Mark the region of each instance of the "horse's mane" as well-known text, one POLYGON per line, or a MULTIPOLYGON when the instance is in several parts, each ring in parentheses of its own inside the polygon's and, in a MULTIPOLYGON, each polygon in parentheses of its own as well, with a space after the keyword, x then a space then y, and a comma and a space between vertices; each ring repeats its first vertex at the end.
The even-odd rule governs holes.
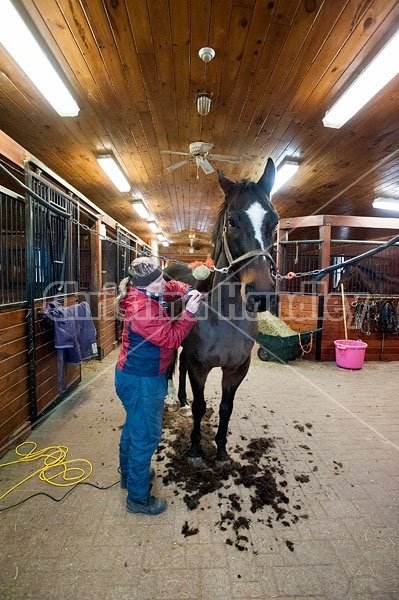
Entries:
POLYGON ((369 267, 367 267, 363 266, 359 264, 357 265, 353 265, 353 266, 358 268, 363 274, 372 279, 375 280, 378 278, 385 278, 385 276, 383 273, 375 271, 369 267))
POLYGON ((212 247, 211 256, 215 263, 220 255, 222 248, 222 235, 224 223, 224 216, 227 205, 225 201, 221 206, 218 213, 216 222, 212 233, 212 237, 211 241, 212 243, 212 247))
POLYGON ((388 275, 380 271, 375 271, 367 267, 363 267, 360 265, 358 265, 360 269, 372 279, 375 281, 380 280, 387 283, 397 284, 399 280, 399 278, 391 275, 388 275))

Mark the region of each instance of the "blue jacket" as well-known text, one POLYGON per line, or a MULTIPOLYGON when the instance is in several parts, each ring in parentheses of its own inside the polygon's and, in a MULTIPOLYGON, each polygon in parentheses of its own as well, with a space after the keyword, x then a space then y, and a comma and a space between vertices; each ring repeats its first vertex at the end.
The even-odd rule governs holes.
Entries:
POLYGON ((65 349, 64 357, 65 362, 76 365, 81 364, 83 360, 86 360, 97 356, 96 330, 93 323, 89 304, 85 302, 65 307, 58 302, 47 303, 46 310, 46 322, 54 324, 54 346, 58 349, 65 349))

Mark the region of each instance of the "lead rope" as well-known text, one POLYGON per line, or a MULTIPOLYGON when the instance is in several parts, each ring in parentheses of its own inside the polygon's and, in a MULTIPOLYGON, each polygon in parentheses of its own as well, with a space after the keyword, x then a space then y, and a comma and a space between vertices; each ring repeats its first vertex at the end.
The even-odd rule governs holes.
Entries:
POLYGON ((301 359, 305 354, 309 354, 312 350, 313 344, 313 332, 310 332, 310 339, 308 343, 306 343, 302 344, 301 336, 301 332, 298 332, 298 335, 299 345, 301 349, 302 354, 301 355, 301 359))

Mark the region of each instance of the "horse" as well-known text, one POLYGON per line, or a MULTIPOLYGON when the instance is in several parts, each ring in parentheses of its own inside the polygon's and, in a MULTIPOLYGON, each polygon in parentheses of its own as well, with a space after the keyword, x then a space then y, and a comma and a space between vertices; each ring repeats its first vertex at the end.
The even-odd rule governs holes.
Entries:
MULTIPOLYGON (((187 364, 183 348, 178 356, 178 350, 175 351, 173 360, 168 370, 168 392, 165 401, 170 406, 176 406, 176 397, 179 402, 182 414, 188 415, 192 413, 188 402, 186 381, 187 383, 187 364), (177 394, 174 384, 173 379, 177 365, 179 369, 178 386, 177 394)), ((201 292, 207 293, 210 289, 211 279, 198 279, 194 277, 192 268, 185 263, 177 262, 171 264, 163 270, 164 280, 176 280, 185 283, 201 292)), ((184 306, 183 300, 179 300, 169 304, 169 313, 174 317, 179 316, 184 306)))
POLYGON ((373 295, 386 294, 399 294, 399 277, 387 277, 384 273, 378 272, 368 267, 363 266, 358 263, 356 263, 346 267, 343 271, 338 286, 338 290, 342 283, 345 290, 349 293, 368 293, 373 295))
MULTIPOLYGON (((183 349, 181 350, 179 360, 178 359, 178 350, 175 350, 174 358, 168 370, 168 392, 165 401, 171 405, 175 405, 176 397, 176 392, 173 381, 173 377, 177 365, 179 365, 179 373, 177 397, 180 404, 180 408, 189 407, 187 396, 186 382, 187 376, 187 366, 183 349)), ((164 280, 176 280, 188 284, 192 287, 206 292, 208 291, 208 285, 194 278, 192 270, 188 265, 179 262, 170 265, 163 270, 164 280)), ((183 301, 178 300, 172 303, 169 309, 173 316, 179 315, 184 305, 183 301)))
POLYGON ((197 323, 182 343, 193 395, 192 411, 193 426, 188 457, 192 464, 199 467, 203 465, 201 442, 201 422, 206 410, 204 390, 209 371, 219 366, 222 371, 222 395, 219 410, 219 423, 215 438, 216 446, 216 465, 221 466, 230 460, 226 448, 228 427, 236 392, 248 371, 251 359, 251 352, 257 336, 257 311, 266 309, 267 299, 275 294, 273 272, 275 265, 270 250, 273 244, 274 231, 278 222, 278 215, 270 199, 270 195, 275 179, 275 164, 269 157, 262 175, 257 183, 246 179, 235 183, 218 170, 219 184, 224 193, 224 202, 220 208, 212 235, 212 258, 214 262, 213 272, 208 282, 209 291, 197 314, 197 323))

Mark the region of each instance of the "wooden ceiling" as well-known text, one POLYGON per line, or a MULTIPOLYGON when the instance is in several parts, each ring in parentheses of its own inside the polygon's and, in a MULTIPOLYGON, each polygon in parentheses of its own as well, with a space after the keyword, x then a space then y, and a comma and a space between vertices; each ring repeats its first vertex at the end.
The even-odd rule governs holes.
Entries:
POLYGON ((182 158, 161 153, 165 150, 187 151, 190 143, 198 140, 213 144, 213 153, 238 156, 239 163, 211 162, 232 179, 248 178, 258 180, 269 155, 278 163, 286 155, 300 159, 300 169, 294 178, 272 197, 282 218, 318 214, 386 216, 370 206, 375 195, 399 196, 399 104, 398 75, 340 130, 325 128, 321 122, 327 109, 399 27, 399 1, 390 0, 22 0, 21 5, 48 48, 81 108, 76 118, 60 118, 0 46, 0 128, 117 221, 148 242, 151 235, 146 224, 131 208, 132 195, 143 198, 171 245, 169 255, 189 245, 189 234, 196 235, 196 248, 207 247, 222 195, 216 173, 206 175, 191 162, 169 173, 166 168, 182 158), (131 193, 118 193, 99 168, 95 156, 108 150, 115 155, 132 185, 131 193), (211 113, 201 118, 196 109, 196 94, 205 91, 212 95, 211 113), (197 55, 203 46, 212 46, 217 56, 206 64, 197 55))

